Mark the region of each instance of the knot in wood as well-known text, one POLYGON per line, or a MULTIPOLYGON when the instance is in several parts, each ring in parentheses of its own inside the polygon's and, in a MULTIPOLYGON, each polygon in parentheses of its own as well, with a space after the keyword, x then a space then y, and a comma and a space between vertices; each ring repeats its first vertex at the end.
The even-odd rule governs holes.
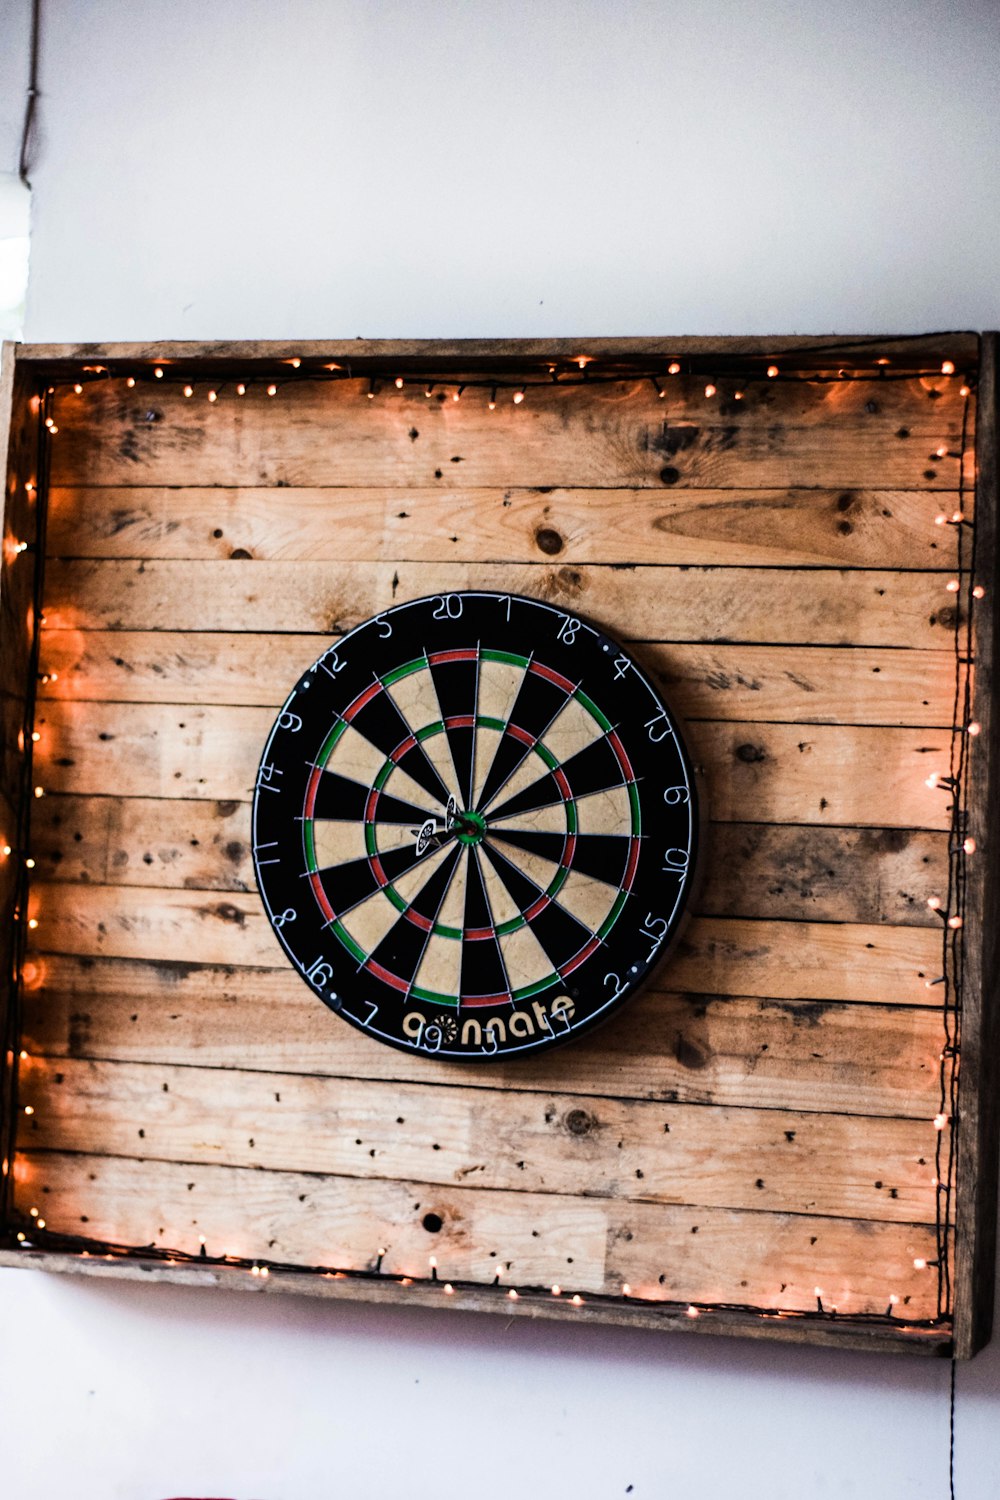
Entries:
POLYGON ((546 527, 539 527, 535 534, 535 540, 539 549, 547 555, 556 555, 563 549, 564 543, 560 534, 554 529, 546 527))
POLYGON ((577 1108, 568 1112, 564 1120, 564 1124, 568 1133, 578 1136, 585 1136, 598 1128, 598 1121, 596 1117, 584 1109, 577 1108))

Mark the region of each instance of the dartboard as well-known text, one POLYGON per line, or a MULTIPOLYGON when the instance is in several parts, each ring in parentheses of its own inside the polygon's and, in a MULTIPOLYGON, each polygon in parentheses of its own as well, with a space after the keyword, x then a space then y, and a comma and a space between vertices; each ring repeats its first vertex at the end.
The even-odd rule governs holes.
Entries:
POLYGON ((482 1060, 548 1049, 607 1017, 644 980, 677 933, 694 874, 698 816, 694 779, 676 721, 631 655, 593 624, 539 600, 471 590, 410 601, 378 614, 338 641, 299 678, 270 731, 258 773, 253 808, 253 848, 257 879, 268 917, 290 961, 321 999, 346 1020, 381 1042, 447 1059, 482 1060))

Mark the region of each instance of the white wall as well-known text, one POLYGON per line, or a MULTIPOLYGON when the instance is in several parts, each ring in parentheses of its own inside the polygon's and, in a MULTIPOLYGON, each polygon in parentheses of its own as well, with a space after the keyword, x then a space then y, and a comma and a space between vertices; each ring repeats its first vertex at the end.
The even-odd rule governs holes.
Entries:
MULTIPOLYGON (((33 340, 689 332, 896 331, 1000 324, 997 273, 999 9, 991 0, 800 0, 796 3, 518 0, 214 0, 46 0, 28 335, 33 340)), ((545 1497, 549 1500, 641 1499, 936 1500, 947 1493, 948 1367, 925 1362, 440 1314, 73 1281, 0 1272, 0 1432, 7 1494, 50 1500, 151 1500, 182 1494, 274 1500, 545 1497)), ((1000 1344, 958 1372, 958 1500, 993 1500, 1000 1491, 1000 1344)), ((12 166, 27 0, 0 0, 0 171, 12 166)))

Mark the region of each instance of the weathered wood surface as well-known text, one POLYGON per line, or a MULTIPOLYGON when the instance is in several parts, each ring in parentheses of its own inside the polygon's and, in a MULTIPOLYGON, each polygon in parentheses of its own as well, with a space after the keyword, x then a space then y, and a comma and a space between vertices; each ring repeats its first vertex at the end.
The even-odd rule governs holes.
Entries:
POLYGON ((190 485, 391 486, 650 487, 696 486, 700 488, 805 486, 954 490, 960 465, 963 405, 958 377, 939 376, 913 381, 829 383, 727 380, 708 398, 704 378, 677 377, 663 402, 648 379, 592 385, 587 392, 586 441, 581 441, 579 388, 532 387, 521 406, 488 411, 488 389, 470 390, 459 403, 442 391, 428 400, 420 383, 386 390, 368 402, 368 381, 284 382, 273 399, 260 384, 240 398, 230 385, 213 405, 207 401, 208 382, 189 400, 178 383, 163 381, 129 390, 123 380, 100 382, 78 395, 63 387, 54 408, 59 430, 51 474, 55 485, 190 485))
MULTIPOLYGON (((926 906, 927 897, 937 893, 936 877, 947 854, 947 834, 894 829, 822 828, 801 825, 709 823, 702 857, 707 873, 695 909, 706 915, 938 926, 941 919, 926 906)), ((61 795, 42 798, 34 811, 32 849, 42 879, 86 883, 157 886, 203 890, 252 891, 251 804, 190 799, 61 795)))
MULTIPOLYGON (((942 829, 948 826, 948 797, 924 784, 929 773, 947 771, 949 731, 813 725, 691 723, 687 735, 696 764, 705 777, 711 814, 718 821, 744 821, 748 810, 761 822, 942 829)), ((129 796, 247 801, 252 794, 260 752, 275 717, 271 709, 51 701, 38 705, 36 761, 39 782, 47 791, 99 795, 109 790, 129 796)))
POLYGON ((19 1149, 48 1150, 345 1176, 559 1194, 574 1194, 586 1182, 586 1196, 932 1224, 935 1212, 934 1151, 938 1137, 930 1121, 856 1116, 625 1100, 566 1092, 550 1093, 327 1078, 234 1069, 208 1077, 201 1068, 97 1061, 34 1059, 24 1065, 20 1096, 35 1112, 20 1121, 19 1149))
POLYGON ((948 1357, 952 1346, 948 1323, 925 1326, 894 1315, 890 1321, 818 1313, 762 1312, 736 1307, 705 1309, 692 1318, 684 1304, 636 1300, 619 1294, 613 1297, 554 1296, 549 1289, 522 1289, 512 1302, 503 1286, 456 1283, 448 1294, 445 1282, 428 1280, 402 1282, 387 1276, 352 1276, 276 1266, 266 1277, 245 1265, 162 1257, 146 1249, 114 1254, 76 1253, 64 1250, 39 1250, 27 1241, 10 1250, 0 1247, 0 1268, 37 1268, 50 1273, 79 1277, 214 1288, 274 1296, 290 1295, 386 1305, 399 1303, 404 1296, 409 1306, 440 1308, 446 1298, 450 1309, 499 1316, 591 1323, 712 1337, 736 1336, 865 1352, 918 1354, 933 1358, 948 1357))
POLYGON ((953 525, 935 526, 935 517, 956 511, 959 496, 938 491, 766 490, 521 489, 501 488, 434 489, 398 488, 151 487, 140 486, 53 488, 48 543, 50 555, 61 558, 253 559, 275 561, 540 561, 556 556, 564 563, 637 563, 941 569, 954 567, 958 540, 953 525))
POLYGON ((208 367, 255 361, 264 365, 296 358, 314 361, 404 361, 400 368, 442 369, 456 362, 482 361, 486 371, 522 361, 547 372, 554 360, 576 363, 580 357, 610 361, 621 359, 760 361, 761 370, 776 358, 794 357, 793 368, 800 369, 871 371, 873 358, 887 359, 889 371, 936 371, 946 358, 955 364, 959 376, 977 367, 979 339, 975 333, 947 331, 943 333, 872 338, 872 334, 733 336, 696 336, 652 335, 617 337, 470 339, 371 339, 278 341, 274 340, 237 340, 27 344, 17 348, 21 361, 44 366, 49 377, 76 378, 77 370, 98 361, 115 361, 126 367, 193 361, 208 367))
POLYGON ((0 1221, 5 1213, 13 1142, 17 1084, 18 986, 16 976, 22 932, 21 888, 27 831, 25 803, 30 745, 25 733, 27 699, 33 678, 34 600, 39 535, 37 418, 32 408, 34 382, 17 369, 10 343, 0 348, 0 513, 2 520, 0 548, 0 852, 0 887, 0 1221), (17 550, 26 543, 29 551, 17 550))
MULTIPOLYGON (((949 727, 955 668, 953 650, 912 651, 887 648, 783 647, 678 642, 667 645, 646 643, 637 653, 681 718, 949 727)), ((180 631, 94 631, 45 629, 42 638, 42 698, 279 707, 298 675, 323 653, 332 639, 324 635, 180 631)))
MULTIPOLYGON (((941 940, 933 929, 830 923, 789 923, 701 917, 690 922, 668 963, 670 986, 705 993, 759 994, 764 997, 821 999, 936 1006, 939 1000, 924 984, 939 972, 941 940)), ((271 929, 257 894, 204 892, 159 888, 38 883, 34 886, 29 910, 39 923, 35 939, 40 952, 171 961, 182 953, 187 962, 287 968, 287 961, 271 929)))
POLYGON ((565 1196, 334 1178, 220 1167, 41 1154, 19 1158, 17 1192, 22 1212, 39 1205, 51 1230, 198 1253, 202 1236, 210 1253, 332 1267, 374 1268, 378 1249, 384 1246, 383 1271, 426 1278, 431 1254, 437 1258, 439 1279, 491 1282, 499 1269, 506 1284, 547 1285, 556 1281, 569 1291, 619 1293, 626 1281, 640 1297, 681 1301, 739 1301, 768 1308, 815 1309, 817 1284, 827 1305, 845 1313, 885 1313, 891 1293, 900 1297, 901 1316, 930 1319, 937 1312, 934 1272, 915 1270, 913 1259, 934 1259, 933 1234, 926 1226, 628 1202, 565 1196), (429 1213, 442 1219, 442 1230, 430 1233, 422 1224, 429 1213))
POLYGON ((972 646, 976 664, 970 715, 983 726, 969 753, 969 830, 978 844, 967 892, 961 1032, 961 1079, 957 1149, 956 1247, 954 1277, 956 1349, 960 1357, 970 1357, 988 1342, 993 1328, 996 1249, 998 1136, 1000 1119, 996 1063, 1000 1050, 1000 888, 997 876, 997 852, 1000 847, 1000 717, 995 699, 998 686, 996 656, 1000 614, 995 566, 998 541, 1000 412, 998 381, 1000 335, 983 335, 980 422, 977 433, 977 483, 976 580, 986 585, 986 599, 974 608, 972 646))
POLYGON ((941 1019, 933 1009, 679 993, 659 988, 670 979, 669 971, 605 1026, 575 1041, 572 1051, 500 1063, 485 1072, 456 1074, 455 1066, 380 1045, 330 1014, 289 971, 95 958, 48 954, 33 957, 25 997, 24 1045, 31 1055, 178 1064, 197 1059, 200 1066, 526 1090, 562 1090, 569 1082, 576 1093, 696 1103, 930 1118, 936 1111, 941 1019))
MULTIPOLYGON (((940 1024, 941 925, 924 904, 945 880, 948 797, 924 782, 948 764, 953 682, 955 528, 933 523, 958 505, 964 370, 975 342, 887 348, 924 369, 954 357, 961 373, 901 381, 798 385, 724 377, 708 401, 704 373, 671 381, 666 400, 635 378, 581 392, 531 389, 523 406, 488 412, 481 389, 441 402, 411 384, 365 401, 366 384, 298 385, 235 397, 235 348, 202 348, 229 382, 214 405, 167 382, 117 380, 59 398, 36 779, 50 794, 35 805, 37 943, 27 978, 25 1039, 39 1100, 28 1133, 56 1149, 19 1157, 23 1209, 38 1200, 51 1228, 140 1244, 216 1245, 268 1259, 327 1264, 343 1223, 348 1264, 370 1265, 379 1243, 440 1253, 442 1274, 489 1281, 504 1253, 482 1228, 495 1226, 541 1282, 569 1281, 558 1255, 587 1261, 590 1290, 648 1284, 656 1297, 814 1308, 817 1284, 827 1305, 883 1313, 893 1292, 914 1317, 936 1312, 936 1275, 912 1264, 934 1258, 932 1173, 940 1024), (278 702, 328 639, 403 598, 476 586, 542 596, 629 639, 683 718, 707 787, 709 872, 696 917, 654 984, 609 1025, 561 1052, 472 1074, 377 1046, 329 1014, 284 963, 253 890, 247 817, 258 752, 278 702), (198 1165, 141 1160, 161 1152, 198 1165)), ((429 348, 357 344, 358 359, 399 358, 408 377, 429 348)), ((490 345, 490 357, 527 369, 538 348, 490 345)), ((451 375, 477 354, 454 345, 451 375)), ((625 341, 617 355, 650 351, 649 341, 625 341)))
POLYGON ((56 629, 169 630, 342 633, 402 600, 476 588, 531 596, 595 620, 625 641, 747 642, 944 649, 954 640, 955 606, 944 576, 872 570, 753 569, 526 564, 270 562, 123 560, 50 561, 47 570, 46 621, 56 629))

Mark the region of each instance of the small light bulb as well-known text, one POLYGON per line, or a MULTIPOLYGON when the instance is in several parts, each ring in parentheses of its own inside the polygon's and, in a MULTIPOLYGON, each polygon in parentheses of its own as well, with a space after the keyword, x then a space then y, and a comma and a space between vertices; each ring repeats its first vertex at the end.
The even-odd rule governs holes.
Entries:
POLYGON ((947 1122, 947 1115, 940 1113, 934 1117, 933 1122, 934 1128, 937 1130, 943 1130, 947 1122))
POLYGON ((935 450, 934 457, 941 458, 947 456, 948 450, 946 446, 942 445, 935 450))
POLYGON ((183 393, 185 397, 189 398, 193 397, 194 392, 192 385, 185 385, 183 389, 183 393))
POLYGON ((742 400, 744 397, 744 393, 741 389, 734 392, 734 400, 742 400))
POLYGON ((583 1305, 583 1301, 582 1297, 578 1294, 574 1294, 571 1300, 574 1306, 579 1306, 583 1305))
POLYGON ((27 1104, 24 1108, 24 1114, 31 1117, 34 1113, 34 1108, 27 1104))
POLYGON ((154 376, 158 379, 162 379, 164 372, 162 368, 156 367, 154 370, 154 376))
POLYGON ((551 1288, 551 1294, 556 1297, 560 1296, 562 1290, 560 1284, 553 1284, 551 1288))
POLYGON ((29 1211, 30 1216, 34 1218, 38 1218, 39 1214, 37 1207, 32 1207, 29 1211))
POLYGON ((975 737, 981 733, 981 724, 977 721, 971 721, 967 727, 967 732, 970 736, 975 737))
POLYGON ((964 516, 961 511, 956 511, 952 513, 951 520, 953 524, 959 524, 963 522, 964 516))
POLYGON ((16 1237, 19 1242, 25 1242, 26 1236, 24 1232, 19 1231, 16 1237))
POLYGON ((778 367, 775 365, 770 365, 767 369, 766 373, 769 378, 775 378, 779 373, 778 367))
POLYGON ((496 387, 492 387, 488 403, 488 410, 495 410, 497 405, 496 394, 496 387))
POLYGON ((717 389, 715 385, 710 383, 705 386, 704 394, 706 398, 710 398, 715 395, 717 389))
POLYGON ((44 796, 44 788, 40 786, 36 786, 34 789, 34 795, 36 798, 40 798, 44 796))
POLYGON ((236 393, 239 397, 245 395, 246 391, 246 386, 242 383, 238 383, 236 386, 236 393))
POLYGON ((430 398, 433 394, 434 387, 433 383, 427 385, 424 392, 425 398, 430 398))
POLYGON ((927 1269, 927 1260, 921 1257, 918 1257, 913 1260, 914 1269, 919 1270, 927 1269))
POLYGON ((271 397, 275 396, 277 392, 277 385, 272 384, 267 387, 267 395, 271 397))
POLYGON ((686 1316, 693 1319, 700 1316, 699 1310, 693 1305, 689 1305, 686 1310, 686 1316))
POLYGON ((576 359, 576 363, 581 370, 584 369, 589 361, 589 357, 585 356, 578 356, 576 359))
POLYGON ((134 377, 128 376, 126 379, 126 384, 128 388, 134 388, 136 382, 134 377))
POLYGON ((269 1275, 269 1267, 262 1267, 260 1273, 262 1278, 267 1278, 269 1275))
POLYGON ((296 369, 300 368, 302 362, 300 357, 293 357, 288 362, 291 366, 291 367, 296 369))
POLYGON ((978 584, 972 588, 972 597, 978 600, 981 599, 985 596, 985 586, 978 584))
POLYGON ((432 1269, 436 1268, 438 1263, 435 1255, 430 1255, 428 1261, 429 1265, 432 1269))
POLYGON ((214 390, 210 390, 207 394, 207 398, 210 403, 216 402, 218 398, 218 393, 214 390))
POLYGON ((679 363, 675 362, 671 362, 668 367, 668 373, 672 375, 676 375, 680 373, 681 367, 679 363))
POLYGON ((22 1049, 19 1053, 19 1057, 21 1061, 26 1061, 29 1059, 29 1055, 26 1050, 22 1049))
POLYGON ((935 525, 942 526, 946 524, 948 519, 946 515, 940 512, 935 518, 935 525))
POLYGON ((900 1300, 899 1296, 894 1293, 889 1295, 889 1304, 894 1306, 898 1304, 900 1300))
POLYGON ((453 402, 459 402, 461 394, 460 390, 456 389, 453 393, 452 398, 453 402))
POLYGON ((39 742, 41 737, 40 733, 37 731, 33 731, 31 735, 31 740, 35 743, 39 742))
POLYGON ((934 789, 938 787, 939 783, 939 778, 938 773, 931 773, 925 780, 925 785, 929 788, 934 789))
POLYGON ((25 860, 25 864, 26 868, 31 869, 35 868, 36 861, 30 857, 25 860))
POLYGON ((404 379, 400 376, 396 376, 394 383, 396 388, 401 390, 404 386, 404 379))
POLYGON ((960 582, 956 579, 950 579, 945 586, 947 591, 953 593, 958 593, 960 586, 960 582))
POLYGON ((940 910, 942 905, 941 897, 936 896, 932 896, 927 899, 927 905, 931 910, 936 911, 940 910))
POLYGON ((76 383, 73 388, 76 394, 82 394, 83 388, 82 384, 76 383))
POLYGON ((518 1292, 514 1288, 510 1288, 507 1293, 508 1299, 514 1301, 518 1300, 518 1292))
POLYGON ((53 682, 58 680, 58 673, 54 671, 49 675, 49 680, 53 681, 53 682))
POLYGON ((16 554, 22 554, 27 550, 28 544, 23 541, 17 543, 14 549, 16 554))
POLYGON ((514 392, 513 399, 513 404, 520 404, 524 401, 525 393, 523 389, 514 392))
POLYGON ((950 360, 946 360, 942 363, 941 370, 941 374, 950 375, 955 372, 955 364, 950 360))
POLYGON ((260 1272, 259 1266, 253 1265, 250 1269, 250 1274, 254 1276, 259 1276, 260 1272))
POLYGON ((631 1294, 631 1289, 630 1284, 626 1283, 622 1283, 622 1296, 627 1297, 631 1294))
POLYGON ((814 1289, 814 1296, 818 1299, 822 1299, 823 1294, 822 1289, 817 1286, 814 1289))
POLYGON ((4 856, 8 856, 12 853, 12 849, 9 844, 5 844, 2 848, 2 852, 4 856))
POLYGON ((452 1295, 454 1290, 454 1289, 451 1283, 445 1282, 443 1290, 446 1295, 452 1295))
POLYGON ((37 918, 30 918, 27 925, 29 929, 34 930, 39 926, 37 918))
POLYGON ((950 917, 947 924, 949 928, 957 930, 963 926, 963 919, 961 915, 955 914, 950 917))
POLYGON ((977 846, 975 838, 969 835, 964 841, 962 846, 964 854, 972 854, 976 852, 977 846))
POLYGON ((960 390, 960 395, 964 397, 968 397, 971 393, 969 385, 963 384, 960 390))

